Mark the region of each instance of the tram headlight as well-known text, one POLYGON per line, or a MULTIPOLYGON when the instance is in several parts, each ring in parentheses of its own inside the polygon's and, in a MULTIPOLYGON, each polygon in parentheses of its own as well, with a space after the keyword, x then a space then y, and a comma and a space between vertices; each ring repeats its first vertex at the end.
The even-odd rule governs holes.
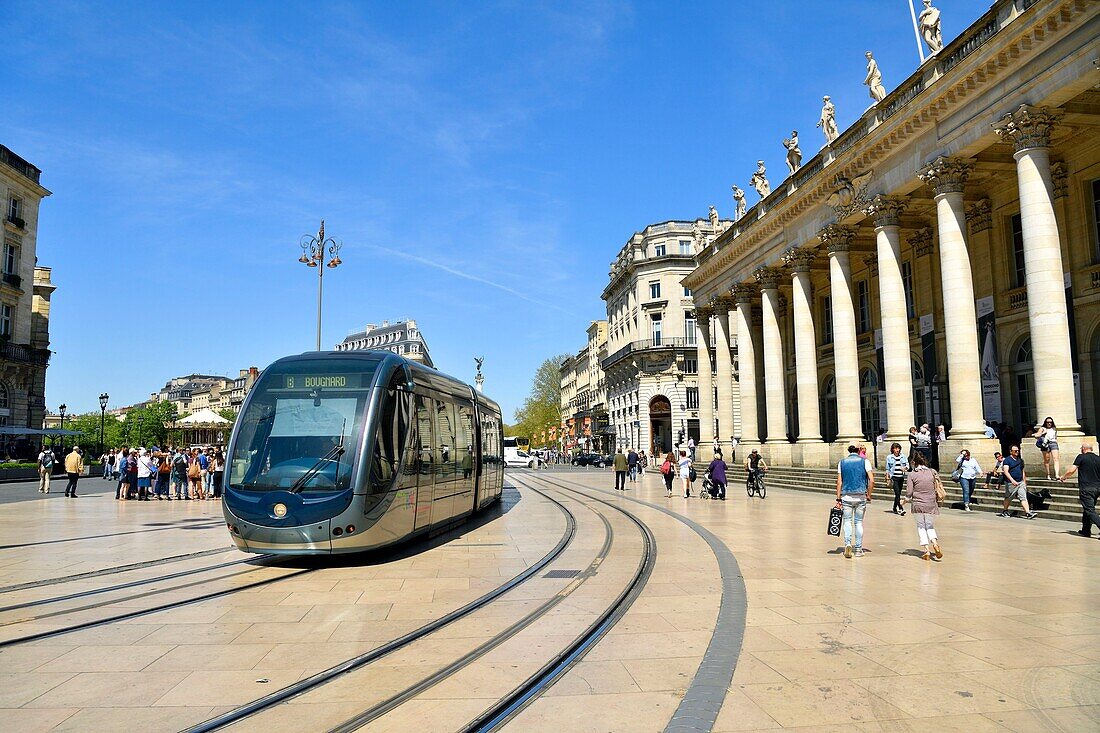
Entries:
POLYGON ((282 503, 277 503, 273 506, 272 510, 274 517, 280 519, 286 516, 288 510, 286 505, 282 503))

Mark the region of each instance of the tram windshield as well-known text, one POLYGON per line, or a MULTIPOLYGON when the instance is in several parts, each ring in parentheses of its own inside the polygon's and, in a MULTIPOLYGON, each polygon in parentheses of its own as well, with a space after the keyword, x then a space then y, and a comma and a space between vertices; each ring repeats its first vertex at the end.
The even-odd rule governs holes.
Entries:
POLYGON ((265 371, 253 389, 246 410, 240 417, 239 429, 230 456, 229 487, 247 491, 285 490, 299 492, 333 492, 347 489, 350 485, 375 369, 380 362, 360 359, 322 359, 314 361, 295 361, 274 365, 265 371))

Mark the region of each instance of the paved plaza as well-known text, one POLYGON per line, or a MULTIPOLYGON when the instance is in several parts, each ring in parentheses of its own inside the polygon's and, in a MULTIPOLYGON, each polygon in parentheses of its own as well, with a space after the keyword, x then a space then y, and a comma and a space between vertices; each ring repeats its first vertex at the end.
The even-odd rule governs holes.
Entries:
POLYGON ((184 730, 355 657, 441 617, 504 583, 560 545, 571 515, 575 534, 552 564, 539 573, 484 608, 380 659, 232 725, 233 730, 460 730, 570 643, 621 593, 639 566, 648 527, 656 559, 626 614, 554 684, 504 725, 508 730, 663 731, 708 710, 717 712, 712 731, 1083 731, 1100 729, 1100 541, 1078 538, 1066 522, 1016 520, 946 511, 941 517, 942 563, 920 559, 913 520, 888 514, 888 502, 873 501, 866 520, 865 557, 846 560, 825 528, 830 501, 821 495, 774 490, 762 501, 732 487, 727 502, 669 498, 652 472, 618 495, 606 470, 512 471, 502 508, 456 532, 364 557, 260 560, 231 550, 216 502, 116 503, 105 482, 86 478, 80 499, 38 494, 30 484, 4 485, 0 517, 0 717, 8 731, 184 730))

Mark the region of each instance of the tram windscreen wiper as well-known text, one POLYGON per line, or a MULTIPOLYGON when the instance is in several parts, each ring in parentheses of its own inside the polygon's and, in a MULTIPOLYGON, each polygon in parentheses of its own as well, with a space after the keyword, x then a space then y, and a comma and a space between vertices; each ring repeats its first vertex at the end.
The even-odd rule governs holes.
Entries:
POLYGON ((346 426, 346 418, 342 425, 338 443, 324 455, 316 461, 314 465, 293 484, 288 491, 291 493, 298 493, 305 489, 307 482, 318 474, 326 462, 334 458, 337 460, 336 473, 334 477, 334 484, 338 476, 339 468, 339 458, 345 452, 344 443, 344 434, 346 426))

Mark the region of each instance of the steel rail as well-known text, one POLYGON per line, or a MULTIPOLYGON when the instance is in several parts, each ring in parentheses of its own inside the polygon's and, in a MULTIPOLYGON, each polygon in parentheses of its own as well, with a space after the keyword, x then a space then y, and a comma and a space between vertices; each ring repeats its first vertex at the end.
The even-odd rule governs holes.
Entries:
POLYGON ((435 620, 384 644, 241 706, 186 729, 181 733, 205 733, 218 730, 324 685, 354 670, 361 668, 469 615, 517 587, 535 575, 563 553, 576 537, 576 518, 569 509, 552 497, 536 489, 538 493, 554 504, 562 513, 566 521, 565 529, 559 542, 538 561, 503 584, 463 606, 435 620))

